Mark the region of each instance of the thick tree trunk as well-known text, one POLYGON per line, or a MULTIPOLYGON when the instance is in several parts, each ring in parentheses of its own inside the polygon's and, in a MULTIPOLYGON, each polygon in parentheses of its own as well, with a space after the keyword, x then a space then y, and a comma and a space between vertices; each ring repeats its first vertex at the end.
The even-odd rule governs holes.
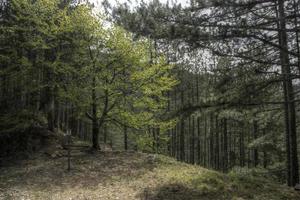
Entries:
POLYGON ((298 165, 297 144, 296 121, 294 98, 294 94, 292 81, 291 76, 290 62, 289 58, 288 49, 286 27, 286 22, 285 17, 286 19, 284 4, 285 0, 278 0, 278 5, 279 11, 278 9, 279 19, 279 42, 281 47, 280 52, 280 57, 282 69, 282 72, 284 76, 283 87, 284 87, 285 107, 285 112, 286 120, 285 118, 286 126, 286 140, 287 162, 287 182, 289 186, 295 186, 299 181, 299 169, 298 165))
MULTIPOLYGON (((300 48, 299 44, 300 46, 299 35, 299 31, 295 31, 296 42, 297 48, 296 46, 298 55, 297 60, 298 58, 297 64, 298 68, 298 72, 300 75, 300 48)), ((296 16, 299 12, 299 2, 296 2, 296 0, 293 0, 294 13, 292 13, 296 16)), ((293 28, 297 29, 299 28, 298 25, 298 21, 297 17, 295 17, 294 18, 294 25, 295 27, 293 28)))
POLYGON ((93 85, 92 92, 92 148, 95 150, 100 150, 99 137, 99 126, 97 114, 97 108, 96 95, 96 91, 95 89, 96 85, 96 81, 94 77, 93 80, 92 87, 93 85))
POLYGON ((92 123, 92 145, 93 149, 98 150, 100 149, 99 138, 99 127, 97 119, 95 120, 93 120, 92 123))

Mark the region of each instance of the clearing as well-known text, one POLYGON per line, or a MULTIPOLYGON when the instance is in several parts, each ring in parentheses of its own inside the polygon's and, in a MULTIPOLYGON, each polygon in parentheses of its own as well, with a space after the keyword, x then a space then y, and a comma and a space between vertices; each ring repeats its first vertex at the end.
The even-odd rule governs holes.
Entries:
POLYGON ((132 152, 101 152, 97 153, 84 153, 72 157, 72 168, 71 172, 66 171, 67 165, 65 157, 51 158, 41 153, 37 154, 31 158, 26 160, 15 162, 6 162, 0 169, 0 199, 10 200, 11 199, 26 199, 34 200, 38 199, 47 200, 98 200, 133 200, 137 199, 148 200, 225 200, 238 199, 277 200, 300 199, 300 193, 293 190, 285 186, 279 185, 263 179, 234 175, 226 175, 197 166, 182 163, 168 157, 159 155, 154 155, 132 152))

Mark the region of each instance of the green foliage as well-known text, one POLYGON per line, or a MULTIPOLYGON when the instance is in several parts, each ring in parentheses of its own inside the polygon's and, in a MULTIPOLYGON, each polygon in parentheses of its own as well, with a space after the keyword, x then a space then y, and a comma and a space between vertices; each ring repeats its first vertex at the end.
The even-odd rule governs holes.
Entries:
POLYGON ((153 148, 154 138, 149 134, 140 134, 142 135, 137 135, 135 141, 136 139, 136 142, 138 149, 142 151, 142 152, 146 152, 151 153, 149 152, 154 152, 153 148))
POLYGON ((83 113, 87 111, 92 104, 96 103, 98 119, 107 119, 139 129, 150 125, 159 124, 160 122, 155 120, 164 109, 166 104, 166 100, 164 93, 172 88, 178 82, 170 74, 172 66, 167 64, 163 56, 160 56, 151 61, 149 52, 153 50, 149 43, 150 41, 143 39, 133 41, 131 34, 119 27, 115 26, 108 28, 102 27, 101 23, 97 23, 99 27, 87 36, 91 39, 81 47, 86 51, 79 52, 80 58, 87 61, 79 70, 79 74, 78 79, 71 89, 68 95, 72 97, 73 101, 83 113), (97 100, 95 103, 91 93, 94 89, 97 100))
POLYGON ((34 124, 47 124, 54 122, 59 124, 60 117, 50 115, 59 114, 66 104, 72 107, 72 120, 77 119, 86 122, 92 106, 96 105, 96 120, 100 123, 108 123, 112 125, 126 125, 135 129, 143 129, 149 126, 161 127, 163 131, 170 126, 170 121, 163 121, 159 119, 166 106, 165 92, 170 90, 178 82, 171 74, 172 65, 167 64, 165 56, 157 53, 157 57, 151 57, 151 53, 155 51, 152 41, 144 38, 134 39, 133 35, 122 28, 113 24, 109 26, 104 25, 104 18, 93 13, 89 3, 83 3, 77 4, 72 1, 50 0, 33 1, 29 0, 10 0, 6 8, 3 19, 5 23, 1 23, 1 52, 0 56, 1 66, 0 72, 1 78, 1 97, 5 95, 5 100, 1 101, 1 107, 5 112, 0 115, 2 128, 4 132, 21 130, 34 124), (92 91, 95 91, 95 98, 93 99, 92 91))
POLYGON ((26 131, 33 127, 38 126, 44 126, 47 122, 46 118, 41 114, 43 113, 35 113, 29 110, 22 110, 15 113, 10 113, 5 115, 1 115, 0 118, 0 124, 1 134, 2 136, 6 134, 8 135, 22 132, 21 133, 26 131))

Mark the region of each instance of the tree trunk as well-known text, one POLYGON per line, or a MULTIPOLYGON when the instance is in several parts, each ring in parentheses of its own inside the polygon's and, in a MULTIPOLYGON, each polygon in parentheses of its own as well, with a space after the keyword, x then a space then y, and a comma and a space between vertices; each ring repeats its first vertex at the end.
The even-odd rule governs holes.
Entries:
POLYGON ((152 144, 152 148, 153 152, 157 153, 156 152, 156 135, 155 128, 151 128, 153 140, 152 144))
POLYGON ((212 113, 210 115, 210 130, 209 135, 210 133, 209 140, 209 152, 210 150, 209 156, 210 154, 209 163, 210 167, 214 168, 215 167, 214 164, 214 119, 213 121, 214 117, 212 113))
POLYGON ((244 147, 245 149, 244 140, 244 130, 242 130, 244 129, 240 130, 240 136, 239 140, 240 138, 239 144, 240 160, 240 166, 243 167, 245 166, 245 151, 244 147))
POLYGON ((176 125, 176 139, 175 137, 176 143, 176 157, 179 162, 180 160, 180 147, 181 149, 180 144, 180 135, 181 135, 180 133, 181 129, 180 130, 180 125, 178 122, 176 125))
POLYGON ((100 149, 99 140, 99 128, 97 119, 95 120, 93 120, 92 123, 92 139, 93 149, 98 150, 100 149))
POLYGON ((287 162, 287 182, 289 186, 295 186, 299 181, 299 169, 298 165, 297 144, 296 121, 294 98, 294 94, 292 81, 291 76, 290 62, 288 53, 288 49, 286 27, 286 22, 285 17, 286 19, 284 4, 285 0, 278 0, 279 10, 278 9, 279 18, 279 42, 281 47, 280 52, 280 57, 282 69, 282 72, 284 76, 283 87, 284 87, 285 107, 285 114, 286 120, 285 118, 286 126, 286 140, 287 162))
POLYGON ((48 129, 53 132, 54 132, 54 125, 55 121, 54 123, 55 113, 55 107, 54 92, 52 88, 48 88, 48 104, 47 108, 48 112, 47 113, 48 129))
POLYGON ((102 132, 103 130, 103 140, 104 144, 107 144, 107 134, 108 136, 107 131, 107 126, 105 123, 103 126, 102 132))
POLYGON ((185 130, 184 132, 185 126, 184 119, 181 119, 180 132, 180 161, 184 161, 185 157, 185 139, 184 134, 185 130))
POLYGON ((156 153, 159 153, 160 143, 160 128, 158 128, 154 129, 156 130, 156 153))
POLYGON ((203 158, 203 166, 205 166, 206 168, 207 164, 207 154, 208 156, 207 149, 207 119, 205 115, 204 124, 205 122, 204 127, 204 136, 203 141, 204 145, 203 145, 204 150, 203 153, 204 151, 203 155, 204 153, 203 158))
POLYGON ((128 141, 127 128, 128 127, 124 126, 124 148, 126 152, 128 149, 128 141))
POLYGON ((224 139, 223 146, 223 172, 227 172, 228 168, 228 145, 227 130, 227 119, 223 119, 223 135, 224 139))
MULTIPOLYGON (((254 167, 257 167, 259 163, 258 151, 257 148, 254 148, 254 152, 252 153, 254 153, 253 158, 254 156, 253 160, 254 158, 254 167)), ((254 122, 253 129, 254 129, 253 132, 253 139, 256 140, 258 135, 257 136, 258 132, 258 127, 256 119, 254 122)))
POLYGON ((215 154, 216 154, 215 157, 215 163, 216 169, 220 169, 220 149, 219 151, 220 144, 219 133, 219 129, 218 116, 216 116, 216 128, 215 141, 216 139, 215 154))
POLYGON ((200 165, 201 161, 201 148, 200 144, 201 146, 200 130, 200 117, 197 117, 197 164, 200 165))
POLYGON ((193 164, 195 163, 195 130, 194 132, 195 128, 195 120, 193 116, 192 117, 192 125, 190 131, 191 129, 190 140, 190 163, 193 164))
POLYGON ((97 113, 97 108, 96 95, 96 91, 95 89, 96 85, 96 81, 94 77, 93 80, 92 97, 92 148, 95 150, 100 150, 99 137, 99 127, 97 113))

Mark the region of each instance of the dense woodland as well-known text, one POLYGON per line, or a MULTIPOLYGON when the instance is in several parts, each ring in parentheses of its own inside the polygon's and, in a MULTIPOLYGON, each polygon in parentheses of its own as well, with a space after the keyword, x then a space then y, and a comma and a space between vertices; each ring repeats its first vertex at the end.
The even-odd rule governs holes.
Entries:
POLYGON ((299 1, 264 1, 192 1, 188 7, 164 5, 158 1, 154 1, 148 5, 142 4, 135 10, 131 11, 126 4, 113 9, 112 20, 140 36, 149 37, 155 41, 159 49, 167 54, 170 62, 176 63, 176 75, 181 82, 168 94, 169 99, 167 109, 173 116, 177 116, 177 125, 167 132, 170 138, 168 152, 179 160, 220 170, 225 172, 237 166, 252 168, 259 167, 269 169, 269 173, 276 173, 286 178, 288 185, 293 186, 299 182, 298 151, 297 144, 298 128, 299 64, 299 1))
POLYGON ((173 66, 168 64, 165 57, 161 54, 156 54, 151 40, 144 38, 134 40, 133 35, 119 26, 112 25, 106 28, 102 17, 92 13, 92 6, 88 4, 80 4, 70 1, 9 1, 4 5, 2 15, 2 31, 3 41, 1 59, 1 132, 9 137, 12 133, 23 131, 32 126, 46 126, 49 131, 64 131, 71 130, 73 134, 92 139, 93 149, 100 149, 99 140, 99 130, 106 130, 108 123, 123 130, 129 127, 138 130, 150 126, 169 127, 172 120, 158 120, 163 113, 166 102, 165 92, 170 90, 177 82, 175 78, 171 73, 173 66))
POLYGON ((300 45, 300 0, 191 0, 188 5, 182 5, 178 2, 163 3, 157 0, 144 2, 111 4, 108 0, 102 2, 101 9, 91 1, 63 0, 5 0, 0 3, 1 40, 0 53, 0 156, 6 157, 21 151, 33 152, 47 144, 43 140, 34 145, 37 135, 54 133, 62 135, 71 132, 72 136, 88 142, 94 151, 103 150, 108 147, 113 150, 129 150, 168 155, 180 161, 220 171, 225 173, 245 170, 248 173, 256 173, 274 177, 277 182, 293 186, 299 183, 299 140, 300 45))

